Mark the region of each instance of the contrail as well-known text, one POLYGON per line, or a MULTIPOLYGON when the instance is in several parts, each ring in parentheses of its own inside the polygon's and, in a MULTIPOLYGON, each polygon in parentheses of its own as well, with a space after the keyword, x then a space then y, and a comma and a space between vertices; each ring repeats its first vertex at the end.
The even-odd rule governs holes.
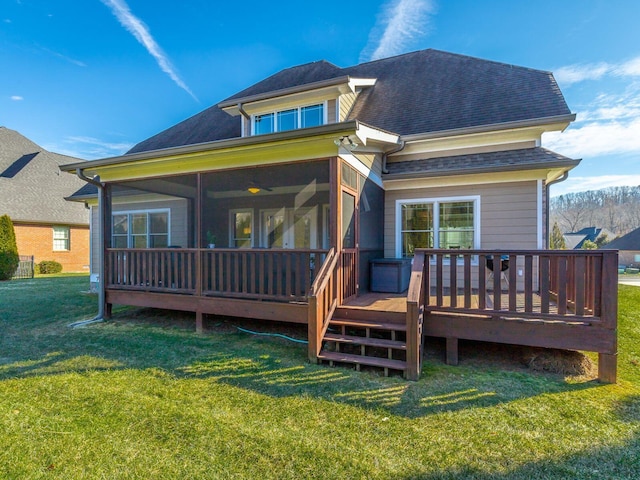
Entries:
POLYGON ((410 43, 426 35, 429 29, 429 16, 435 12, 435 3, 431 0, 392 0, 384 6, 377 23, 370 35, 368 43, 361 53, 359 61, 367 61, 380 59, 404 53, 410 43))
POLYGON ((112 12, 120 22, 124 28, 128 31, 144 46, 151 56, 153 56, 161 69, 181 88, 197 101, 200 101, 197 98, 176 72, 168 57, 163 51, 152 36, 147 26, 137 17, 131 12, 129 7, 124 0, 101 0, 112 12))

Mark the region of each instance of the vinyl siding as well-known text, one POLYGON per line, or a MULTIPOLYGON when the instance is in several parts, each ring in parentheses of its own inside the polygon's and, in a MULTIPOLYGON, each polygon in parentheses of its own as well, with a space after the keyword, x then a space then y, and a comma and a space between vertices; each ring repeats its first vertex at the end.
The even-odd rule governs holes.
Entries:
POLYGON ((480 196, 480 248, 537 249, 537 234, 538 230, 536 181, 517 182, 450 187, 387 191, 385 197, 385 257, 393 259, 396 255, 396 200, 426 198, 452 198, 474 196, 480 196))
POLYGON ((339 121, 345 121, 350 113, 353 106, 358 95, 354 93, 347 93, 339 96, 339 121))

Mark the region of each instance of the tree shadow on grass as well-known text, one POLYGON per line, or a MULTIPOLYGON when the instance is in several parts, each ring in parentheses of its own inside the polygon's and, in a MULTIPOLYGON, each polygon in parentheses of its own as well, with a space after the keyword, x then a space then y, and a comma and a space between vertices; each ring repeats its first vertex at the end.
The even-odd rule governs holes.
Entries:
MULTIPOLYGON (((506 369, 502 363, 492 364, 490 358, 480 363, 469 362, 459 367, 446 366, 440 361, 428 359, 419 382, 409 382, 398 376, 386 378, 377 370, 358 372, 345 368, 308 364, 306 345, 287 341, 281 338, 254 336, 237 330, 238 319, 210 318, 204 336, 193 333, 193 315, 144 310, 118 312, 114 321, 78 330, 71 330, 60 338, 46 340, 37 358, 22 358, 0 366, 0 379, 73 372, 120 369, 161 369, 180 379, 198 378, 224 383, 274 397, 302 396, 328 400, 409 418, 417 418, 437 413, 487 407, 541 394, 575 391, 598 386, 596 382, 568 383, 558 376, 530 372, 517 365, 506 369)), ((242 322, 244 329, 283 333, 292 337, 305 338, 306 327, 258 322, 242 322)))

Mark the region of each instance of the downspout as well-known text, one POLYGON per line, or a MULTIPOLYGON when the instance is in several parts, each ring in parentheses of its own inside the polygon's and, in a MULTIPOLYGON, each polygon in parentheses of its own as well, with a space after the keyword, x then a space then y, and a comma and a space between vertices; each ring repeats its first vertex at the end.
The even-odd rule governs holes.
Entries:
POLYGON ((545 188, 545 225, 546 229, 545 242, 545 249, 549 249, 550 233, 550 191, 549 187, 555 184, 561 183, 567 179, 569 175, 568 171, 565 171, 562 177, 556 179, 550 182, 546 183, 545 188))
POLYGON ((237 107, 242 116, 248 120, 250 120, 250 115, 245 111, 242 103, 238 103, 237 107))
POLYGON ((80 179, 97 187, 98 191, 98 236, 99 240, 98 257, 98 300, 99 302, 97 315, 91 319, 72 323, 68 326, 73 328, 104 321, 105 289, 104 266, 104 239, 103 237, 104 213, 103 205, 104 201, 104 189, 99 177, 91 178, 87 177, 83 172, 81 168, 76 168, 76 174, 80 179))
POLYGON ((406 142, 404 140, 400 140, 400 144, 395 148, 389 151, 384 153, 382 159, 382 168, 381 170, 383 174, 388 174, 389 172, 387 168, 387 157, 392 154, 402 151, 405 147, 406 146, 406 142))

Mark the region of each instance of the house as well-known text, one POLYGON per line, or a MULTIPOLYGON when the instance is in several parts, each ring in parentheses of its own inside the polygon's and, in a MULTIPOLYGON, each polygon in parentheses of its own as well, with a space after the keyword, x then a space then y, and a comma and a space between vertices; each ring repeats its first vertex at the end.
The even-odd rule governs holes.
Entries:
POLYGON ((410 379, 420 375, 420 344, 426 335, 447 337, 447 361, 456 364, 458 338, 591 350, 601 353, 601 379, 615 379, 615 300, 602 278, 612 260, 602 252, 540 254, 546 245, 549 184, 562 180, 579 162, 541 147, 542 133, 564 130, 574 119, 551 73, 429 49, 344 68, 322 61, 287 68, 140 143, 122 156, 62 166, 90 183, 71 198, 91 205, 96 244, 92 264, 104 290, 104 314, 108 317, 112 303, 195 311, 197 329, 202 330, 204 314, 219 314, 308 324, 310 360, 367 365, 402 371, 410 379), (370 263, 383 257, 388 262, 373 270, 398 277, 392 283, 408 293, 372 292, 370 263), (486 267, 499 257, 502 274, 488 277, 486 267), (585 267, 594 278, 586 285, 575 269, 585 267), (504 323, 515 317, 536 322, 504 323), (580 284, 568 293, 571 281, 580 284))
POLYGON ((568 249, 582 249, 586 240, 595 243, 602 239, 611 239, 615 237, 615 234, 606 229, 594 227, 586 227, 576 232, 566 233, 562 236, 564 236, 566 247, 568 249))
POLYGON ((50 152, 34 143, 16 131, 0 126, 0 215, 7 214, 13 221, 18 251, 21 256, 33 256, 36 263, 46 260, 58 261, 66 272, 89 272, 89 213, 83 204, 65 202, 65 197, 72 195, 83 183, 80 179, 61 173, 58 166, 80 160, 75 158, 50 152))
POLYGON ((628 267, 632 267, 636 268, 640 267, 640 227, 623 236, 615 239, 606 245, 607 249, 619 250, 619 264, 628 267))

